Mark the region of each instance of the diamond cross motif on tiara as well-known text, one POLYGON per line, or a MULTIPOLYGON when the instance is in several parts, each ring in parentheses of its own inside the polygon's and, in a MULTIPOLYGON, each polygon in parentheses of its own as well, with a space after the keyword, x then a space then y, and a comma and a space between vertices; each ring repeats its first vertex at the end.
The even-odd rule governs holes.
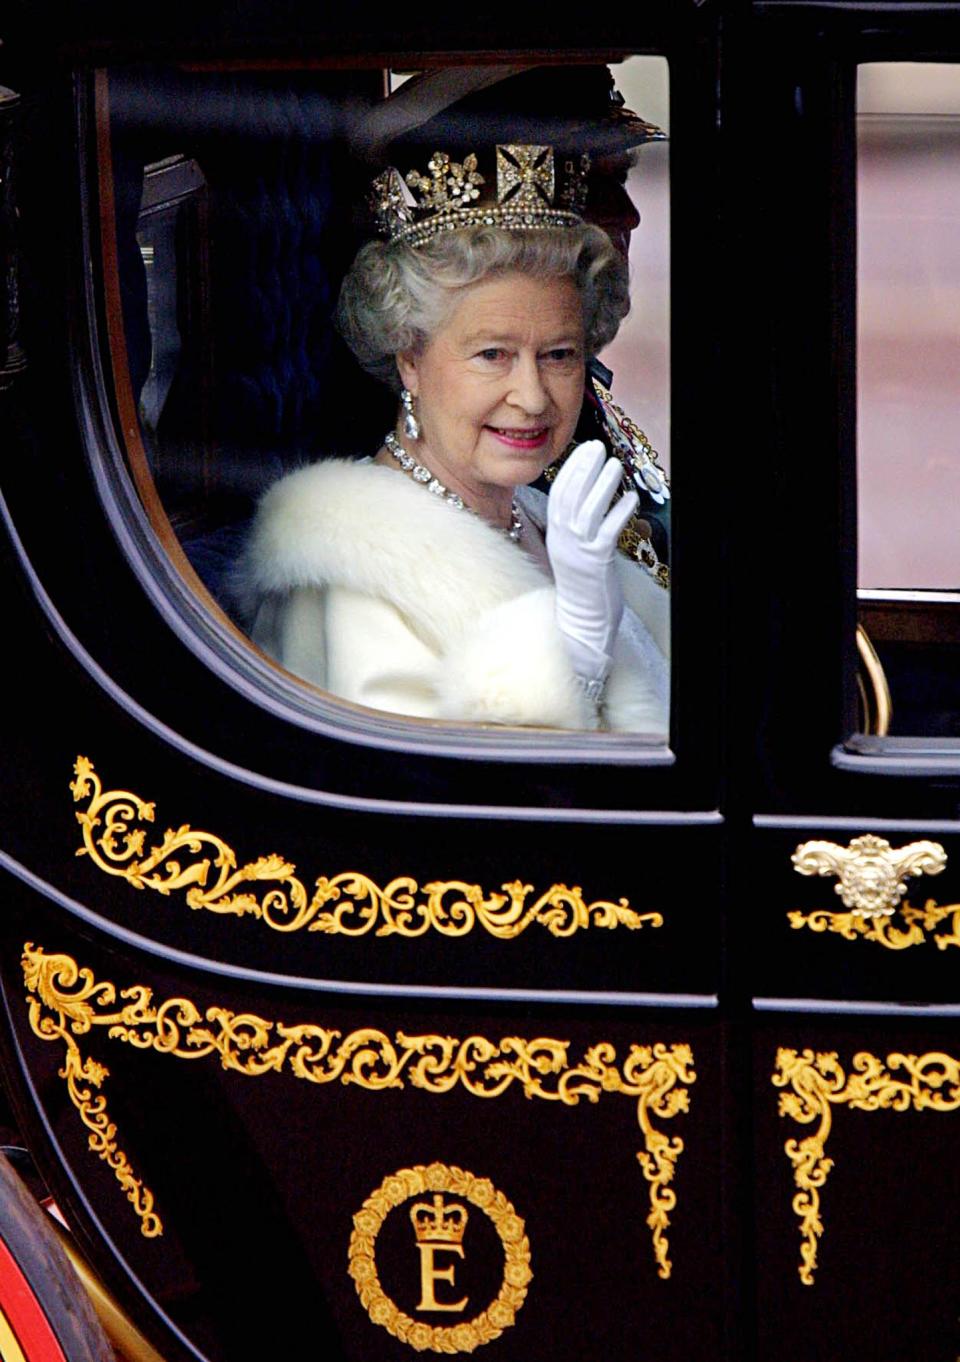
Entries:
POLYGON ((553 205, 555 184, 553 148, 549 146, 527 145, 496 145, 497 180, 497 204, 509 203, 512 208, 536 208, 553 205))
POLYGON ((422 175, 418 170, 411 170, 406 177, 407 186, 419 193, 421 206, 437 209, 469 203, 479 197, 478 185, 485 183, 484 177, 477 172, 477 156, 472 153, 465 156, 462 164, 452 161, 447 153, 436 150, 428 163, 429 176, 422 175))

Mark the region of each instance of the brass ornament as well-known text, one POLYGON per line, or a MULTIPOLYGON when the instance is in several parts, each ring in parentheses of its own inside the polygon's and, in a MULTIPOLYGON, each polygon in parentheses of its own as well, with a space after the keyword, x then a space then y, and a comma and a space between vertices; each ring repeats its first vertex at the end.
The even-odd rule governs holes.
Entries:
POLYGON ((372 1092, 404 1088, 406 1083, 422 1092, 444 1094, 460 1086, 477 1098, 498 1098, 516 1083, 525 1096, 573 1106, 614 1093, 635 1098, 644 1147, 636 1154, 649 1189, 650 1212, 647 1218, 660 1278, 671 1276, 667 1232, 677 1196, 671 1185, 684 1143, 679 1136, 670 1138, 653 1124, 653 1118, 668 1120, 689 1109, 689 1087, 696 1079, 691 1048, 686 1044, 632 1045, 619 1066, 615 1046, 603 1041, 588 1048, 578 1062, 570 1061, 568 1040, 506 1036, 495 1042, 481 1036, 393 1035, 369 1026, 346 1034, 311 1023, 289 1025, 214 1005, 202 1012, 190 999, 176 996, 157 1003, 149 986, 134 985, 119 991, 112 982, 97 982, 90 968, 80 968, 72 957, 25 943, 22 962, 31 1025, 37 1037, 65 1044, 68 1062, 59 1074, 67 1079, 70 1098, 91 1131, 90 1147, 109 1163, 138 1213, 144 1235, 160 1234, 163 1226, 153 1209, 153 1195, 136 1179, 116 1141, 117 1127, 109 1120, 103 1095, 93 1099, 75 1078, 99 1088, 110 1070, 81 1056, 76 1037, 103 1027, 110 1040, 190 1061, 216 1056, 222 1068, 252 1077, 281 1072, 312 1084, 352 1083, 372 1092))
POLYGON ((806 1126, 816 1123, 816 1130, 802 1139, 789 1138, 783 1147, 793 1168, 796 1191, 791 1204, 800 1222, 800 1281, 812 1286, 817 1265, 818 1242, 825 1231, 820 1211, 820 1193, 835 1162, 825 1154, 825 1146, 833 1125, 832 1106, 844 1106, 863 1111, 890 1110, 951 1112, 960 1109, 960 1059, 935 1051, 919 1056, 893 1052, 883 1060, 867 1052, 855 1053, 849 1075, 842 1067, 835 1052, 819 1053, 779 1048, 772 1082, 776 1088, 790 1088, 779 1099, 779 1114, 806 1126), (902 1071, 904 1077, 895 1077, 892 1071, 902 1071))
POLYGON ((372 1321, 417 1350, 447 1353, 470 1352, 500 1336, 512 1324, 525 1299, 532 1276, 530 1247, 523 1221, 507 1198, 491 1182, 459 1168, 438 1162, 402 1169, 386 1178, 354 1216, 348 1255, 348 1269, 362 1303, 372 1321), (432 1326, 407 1315, 387 1296, 379 1280, 375 1255, 376 1239, 388 1214, 416 1195, 438 1195, 447 1192, 467 1200, 490 1218, 504 1249, 504 1273, 500 1290, 494 1301, 474 1318, 446 1326, 432 1326))
POLYGON ((847 848, 828 841, 809 841, 799 845, 791 858, 795 870, 802 875, 837 876, 840 880, 833 890, 854 915, 866 917, 890 916, 894 913, 907 889, 906 877, 924 874, 938 875, 945 868, 947 857, 942 845, 929 841, 916 841, 896 850, 884 839, 870 833, 853 839, 847 848))
POLYGON ((939 949, 960 944, 960 903, 939 908, 932 899, 919 909, 902 900, 907 888, 906 877, 942 873, 948 857, 941 844, 919 840, 895 851, 886 840, 871 834, 853 839, 847 849, 825 840, 799 844, 792 858, 795 870, 804 875, 839 875, 840 881, 834 888, 848 910, 842 913, 820 908, 809 913, 792 911, 787 914, 791 929, 836 934, 848 940, 862 938, 897 952, 928 941, 928 933, 947 917, 952 917, 952 931, 932 937, 939 949))
POLYGON ((481 886, 458 880, 432 881, 421 886, 411 876, 397 876, 382 888, 364 874, 352 871, 317 878, 312 898, 296 873, 296 865, 273 853, 238 867, 237 853, 219 836, 184 825, 166 830, 161 841, 145 850, 146 825, 154 822, 155 805, 126 790, 104 790, 91 760, 79 756, 70 787, 75 803, 86 803, 76 814, 84 840, 76 855, 88 855, 102 872, 164 896, 183 890, 188 907, 223 915, 250 916, 277 932, 311 931, 336 935, 416 938, 434 930, 448 937, 464 937, 479 927, 503 941, 514 939, 535 923, 555 937, 566 938, 587 927, 640 929, 661 927, 664 919, 659 912, 636 913, 626 900, 585 902, 580 886, 554 884, 531 900, 535 888, 516 879, 487 894, 481 886))

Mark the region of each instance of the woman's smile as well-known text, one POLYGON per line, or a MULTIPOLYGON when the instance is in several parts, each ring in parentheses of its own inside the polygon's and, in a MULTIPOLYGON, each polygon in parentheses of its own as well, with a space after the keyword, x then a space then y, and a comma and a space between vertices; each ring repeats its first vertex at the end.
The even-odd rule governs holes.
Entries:
POLYGON ((400 377, 413 396, 421 435, 408 451, 471 508, 495 525, 509 524, 511 499, 516 486, 534 481, 566 448, 573 435, 583 400, 584 365, 583 312, 579 290, 572 279, 509 273, 461 289, 449 317, 422 349, 396 356, 400 377))
POLYGON ((490 426, 486 428, 498 439, 508 447, 524 451, 541 448, 549 439, 549 428, 544 426, 531 429, 508 429, 490 426))

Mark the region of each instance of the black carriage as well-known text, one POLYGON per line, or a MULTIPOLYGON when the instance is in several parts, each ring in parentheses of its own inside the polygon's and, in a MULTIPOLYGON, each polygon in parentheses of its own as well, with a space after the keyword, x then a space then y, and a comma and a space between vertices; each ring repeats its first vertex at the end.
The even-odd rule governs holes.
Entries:
MULTIPOLYGON (((890 335, 877 407, 869 407, 865 319, 903 300, 911 278, 866 296, 871 234, 898 196, 907 235, 900 261, 928 261, 937 246, 917 178, 868 211, 866 169, 949 168, 960 118, 950 99, 960 34, 951 4, 683 2, 615 18, 357 19, 297 5, 106 19, 20 12, 0 19, 3 171, 0 360, 7 635, 4 809, 3 1051, 12 1114, 107 1318, 126 1357, 225 1362, 275 1355, 402 1359, 419 1350, 513 1358, 947 1359, 960 1354, 954 1235, 960 1060, 957 977, 958 596, 948 581, 859 578, 873 430, 921 377, 940 374, 937 402, 956 406, 948 258, 936 344, 916 359, 890 335), (615 363, 614 398, 656 352, 662 385, 639 385, 632 416, 672 452, 670 737, 441 723, 368 711, 300 682, 253 646, 229 606, 229 570, 266 475, 379 431, 376 399, 354 385, 329 317, 352 241, 355 182, 344 129, 385 97, 385 75, 446 66, 595 68, 638 58, 670 138, 635 174, 664 290, 643 292, 636 353, 615 363), (914 62, 915 105, 867 94, 867 76, 914 62)), ((91 1356, 52 1302, 48 1260, 17 1254, 43 1235, 25 1208, 0 1259, 0 1354, 5 1359, 91 1356), (48 1305, 58 1343, 16 1313, 26 1277, 48 1305)), ((902 448, 892 514, 906 542, 925 539, 918 450, 902 448)))

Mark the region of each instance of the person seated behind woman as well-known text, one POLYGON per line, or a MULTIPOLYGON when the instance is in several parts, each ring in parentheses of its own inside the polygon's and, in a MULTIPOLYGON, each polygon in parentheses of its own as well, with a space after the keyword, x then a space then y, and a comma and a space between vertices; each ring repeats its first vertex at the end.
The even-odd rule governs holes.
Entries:
MULTIPOLYGON (((566 451, 580 415, 586 362, 613 338, 629 306, 626 266, 603 231, 585 224, 571 208, 553 208, 525 184, 512 210, 499 183, 497 208, 471 204, 484 180, 466 157, 462 166, 434 154, 432 186, 417 209, 394 171, 379 180, 381 216, 392 238, 363 246, 343 284, 337 316, 341 330, 362 365, 402 394, 395 426, 371 461, 326 460, 288 475, 270 489, 259 507, 246 557, 245 580, 254 640, 289 670, 347 700, 400 714, 444 720, 577 729, 605 728, 664 733, 666 726, 666 593, 616 549, 618 536, 637 505, 635 492, 610 505, 623 471, 595 440, 569 455, 547 496, 527 486, 566 451)), ((498 148, 518 167, 542 165, 544 148, 498 148)))

